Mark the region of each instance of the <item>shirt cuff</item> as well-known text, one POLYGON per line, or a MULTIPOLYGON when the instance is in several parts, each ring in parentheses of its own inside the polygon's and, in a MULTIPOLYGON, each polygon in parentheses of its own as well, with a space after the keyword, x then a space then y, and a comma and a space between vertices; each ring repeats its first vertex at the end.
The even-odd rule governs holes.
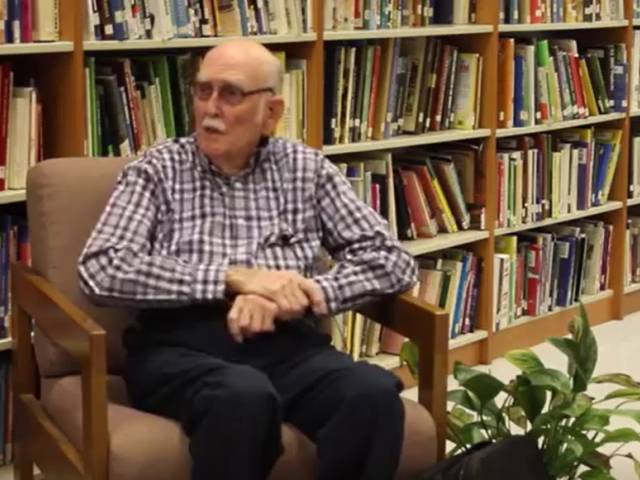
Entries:
POLYGON ((313 278, 314 281, 320 286, 323 291, 328 310, 328 315, 333 315, 340 312, 342 309, 342 298, 334 278, 328 274, 324 274, 313 278))
POLYGON ((224 300, 226 292, 226 273, 228 266, 228 260, 212 265, 197 265, 194 272, 192 290, 193 300, 200 302, 224 300))

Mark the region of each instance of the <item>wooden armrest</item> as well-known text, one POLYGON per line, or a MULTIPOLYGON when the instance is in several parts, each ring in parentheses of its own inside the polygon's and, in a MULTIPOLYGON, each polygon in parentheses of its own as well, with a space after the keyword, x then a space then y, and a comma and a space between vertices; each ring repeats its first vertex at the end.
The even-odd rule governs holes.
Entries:
POLYGON ((418 401, 430 411, 436 425, 438 458, 443 459, 445 454, 448 345, 449 337, 449 313, 439 308, 433 307, 405 292, 395 296, 387 296, 359 307, 358 312, 410 339, 417 345, 419 352, 418 368, 419 372, 418 385, 418 401))
POLYGON ((437 323, 445 325, 448 320, 448 315, 446 311, 426 303, 406 292, 398 295, 386 296, 358 307, 357 311, 367 317, 395 331, 408 338, 417 340, 423 338, 430 330, 427 324, 437 323))
POLYGON ((106 331, 84 312, 75 305, 62 293, 47 280, 22 264, 14 263, 12 267, 12 299, 17 302, 19 308, 32 318, 45 335, 58 346, 81 362, 87 361, 91 356, 92 344, 99 348, 96 344, 106 339, 106 331))
POLYGON ((15 343, 15 372, 14 393, 19 401, 23 399, 27 401, 34 398, 36 377, 31 344, 31 319, 35 321, 42 332, 54 343, 80 362, 81 369, 83 432, 83 444, 82 453, 84 470, 93 480, 107 480, 108 435, 107 430, 106 357, 106 331, 74 304, 48 281, 29 268, 16 262, 11 267, 12 281, 12 324, 15 343))

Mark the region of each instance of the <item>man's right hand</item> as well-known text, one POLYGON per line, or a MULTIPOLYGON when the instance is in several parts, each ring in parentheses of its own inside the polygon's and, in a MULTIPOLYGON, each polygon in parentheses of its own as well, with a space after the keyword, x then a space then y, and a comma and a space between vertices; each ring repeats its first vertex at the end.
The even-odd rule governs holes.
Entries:
POLYGON ((285 320, 302 317, 310 306, 316 314, 326 314, 326 306, 323 293, 319 286, 312 280, 305 278, 295 271, 289 271, 258 269, 252 269, 241 267, 230 267, 227 271, 226 279, 227 287, 236 294, 254 294, 262 296, 274 302, 278 308, 278 318, 285 320))

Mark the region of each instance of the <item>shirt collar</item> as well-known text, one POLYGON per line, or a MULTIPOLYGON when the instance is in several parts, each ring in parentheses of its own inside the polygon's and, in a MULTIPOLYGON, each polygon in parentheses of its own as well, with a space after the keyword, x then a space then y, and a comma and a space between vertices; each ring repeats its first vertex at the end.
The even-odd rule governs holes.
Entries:
MULTIPOLYGON (((233 176, 237 178, 245 176, 249 174, 269 156, 269 147, 272 141, 271 137, 262 137, 246 169, 233 176)), ((192 134, 191 136, 199 165, 207 172, 211 173, 219 177, 230 177, 230 175, 222 173, 206 156, 199 148, 195 134, 192 134)))

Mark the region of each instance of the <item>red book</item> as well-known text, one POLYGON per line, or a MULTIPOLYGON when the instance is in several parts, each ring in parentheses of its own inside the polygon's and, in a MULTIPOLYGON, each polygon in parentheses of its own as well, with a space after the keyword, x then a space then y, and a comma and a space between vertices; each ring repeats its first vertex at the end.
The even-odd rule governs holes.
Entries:
POLYGON ((438 230, 437 225, 430 212, 424 192, 421 187, 416 173, 412 170, 406 169, 401 169, 400 172, 403 178, 404 192, 408 204, 412 222, 415 226, 418 237, 425 238, 431 238, 435 236, 438 230))

